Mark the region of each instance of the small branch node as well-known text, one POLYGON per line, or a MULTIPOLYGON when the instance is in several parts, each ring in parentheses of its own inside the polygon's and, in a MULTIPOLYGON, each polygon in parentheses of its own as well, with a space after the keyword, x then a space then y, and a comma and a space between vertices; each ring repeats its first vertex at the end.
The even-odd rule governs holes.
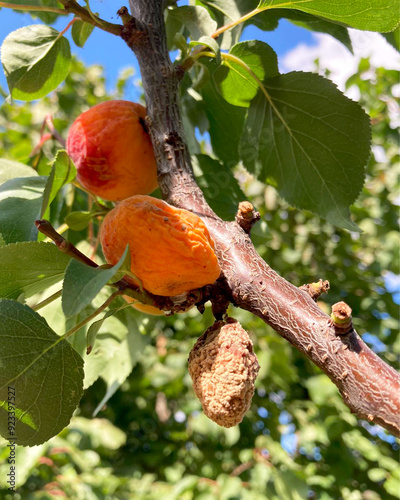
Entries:
POLYGON ((182 80, 185 74, 185 70, 182 65, 175 65, 174 67, 174 71, 177 79, 180 81, 182 80))
POLYGON ((299 287, 302 291, 306 292, 314 301, 317 301, 321 294, 324 293, 328 293, 329 287, 330 289, 330 285, 329 281, 320 279, 318 282, 311 283, 309 284, 305 284, 299 287))
POLYGON ((348 374, 348 371, 346 370, 342 372, 341 376, 341 380, 345 380, 343 379, 347 378, 348 374))
POLYGON ((352 309, 346 303, 342 301, 337 303, 332 306, 331 319, 332 323, 335 328, 335 333, 340 335, 344 335, 348 333, 353 330, 352 319, 352 309))
POLYGON ((325 363, 328 359, 329 356, 326 354, 325 353, 322 357, 322 362, 325 363))
POLYGON ((260 213, 256 211, 251 203, 247 201, 239 202, 238 210, 235 219, 241 228, 248 234, 250 234, 251 229, 254 224, 260 219, 260 213))
POLYGON ((117 12, 117 14, 121 19, 124 26, 126 25, 133 19, 128 10, 126 6, 122 6, 117 12))
POLYGON ((370 422, 373 422, 374 420, 374 415, 370 414, 367 416, 367 420, 370 422))

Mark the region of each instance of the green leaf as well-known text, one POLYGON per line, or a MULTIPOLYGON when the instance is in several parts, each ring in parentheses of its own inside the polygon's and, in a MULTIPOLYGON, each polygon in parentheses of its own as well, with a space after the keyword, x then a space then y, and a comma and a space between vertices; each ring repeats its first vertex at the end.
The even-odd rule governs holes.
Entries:
POLYGON ((130 307, 130 304, 126 303, 120 307, 116 309, 110 309, 101 319, 96 321, 91 324, 87 331, 86 338, 87 353, 89 354, 92 350, 98 333, 106 320, 121 310, 126 307, 130 307))
POLYGON ((234 220, 238 207, 238 203, 246 199, 230 169, 216 160, 207 155, 197 155, 192 157, 193 167, 197 182, 211 208, 224 220, 234 220))
POLYGON ((48 176, 50 175, 52 162, 51 158, 48 158, 42 149, 39 154, 39 158, 36 163, 36 169, 38 174, 44 176, 48 176))
POLYGON ((236 106, 249 107, 251 101, 256 95, 259 88, 257 83, 248 71, 241 66, 240 62, 248 66, 257 78, 262 81, 267 78, 272 78, 279 75, 277 56, 273 49, 267 43, 256 40, 237 43, 231 50, 230 54, 241 61, 236 62, 231 60, 223 59, 223 65, 215 71, 214 76, 218 87, 225 100, 231 104, 236 106))
MULTIPOLYGON (((42 7, 51 7, 60 8, 60 4, 55 0, 5 0, 6 3, 21 5, 37 6, 42 7)), ((30 11, 29 14, 32 18, 40 18, 44 23, 49 24, 54 23, 57 18, 59 14, 53 12, 41 11, 30 11)), ((20 11, 20 10, 14 11, 27 16, 28 12, 20 11)))
POLYGON ((243 162, 250 172, 254 173, 263 181, 267 181, 277 187, 281 195, 292 205, 318 214, 332 224, 351 230, 358 231, 357 226, 350 220, 348 207, 355 201, 363 185, 366 165, 370 152, 370 131, 369 118, 358 104, 350 100, 341 93, 332 82, 320 76, 310 73, 292 72, 264 82, 265 94, 260 90, 249 109, 239 151, 243 162))
POLYGON ((88 23, 83 21, 78 20, 74 22, 71 31, 71 35, 73 40, 78 47, 83 47, 94 29, 94 25, 88 23))
POLYGON ((24 27, 10 33, 5 39, 1 48, 1 59, 12 98, 27 101, 38 99, 45 96, 57 87, 66 77, 69 71, 71 55, 68 40, 51 27, 43 25, 34 25, 24 27))
POLYGON ((44 192, 40 218, 44 218, 47 210, 61 188, 75 179, 76 175, 76 169, 72 161, 65 150, 61 150, 56 153, 54 161, 52 162, 52 166, 46 185, 44 192))
POLYGON ((136 320, 133 319, 131 315, 127 315, 127 326, 128 334, 121 342, 114 345, 113 355, 101 373, 101 377, 105 382, 107 386, 106 393, 93 412, 93 416, 96 416, 106 403, 125 381, 138 361, 144 348, 147 343, 147 339, 140 334, 136 320))
POLYGON ((36 240, 38 232, 34 222, 39 216, 42 203, 42 197, 47 178, 45 177, 37 176, 18 178, 9 180, 0 186, 0 232, 7 243, 36 240))
MULTIPOLYGON (((248 12, 256 6, 251 6, 244 2, 244 6, 242 6, 242 2, 235 0, 205 0, 203 3, 209 6, 222 13, 229 19, 232 21, 239 19, 245 12, 248 12)), ((253 2, 250 3, 253 4, 253 2)))
MULTIPOLYGON (((202 3, 206 5, 208 9, 212 11, 213 17, 218 21, 218 26, 223 26, 237 20, 249 12, 254 10, 257 4, 257 1, 251 0, 203 0, 202 3)), ((222 50, 228 50, 239 41, 242 32, 244 27, 245 23, 241 23, 223 33, 218 38, 218 42, 222 50)))
POLYGON ((98 267, 94 268, 84 264, 76 260, 72 260, 67 267, 63 284, 62 301, 62 306, 64 314, 68 317, 76 314, 83 310, 86 306, 90 304, 103 287, 113 278, 124 263, 129 251, 128 245, 124 253, 118 263, 110 269, 106 269, 98 267))
POLYGON ((93 213, 88 211, 75 211, 77 212, 72 212, 64 219, 69 228, 75 231, 80 231, 84 229, 88 226, 90 222, 93 217, 93 213))
POLYGON ((386 480, 383 486, 387 493, 388 493, 394 497, 394 498, 398 497, 398 496, 400 489, 400 478, 392 476, 386 480))
POLYGON ((287 500, 303 500, 308 497, 309 488, 306 482, 301 479, 297 476, 295 472, 288 470, 286 471, 277 471, 275 475, 274 482, 275 489, 277 493, 278 497, 287 500))
MULTIPOLYGON (((352 52, 353 52, 351 39, 347 28, 335 23, 307 13, 294 10, 286 10, 286 15, 285 14, 281 15, 292 22, 292 23, 312 31, 328 34, 335 38, 339 41, 352 52)), ((285 10, 286 9, 282 9, 282 14, 285 10)))
POLYGON ((213 150, 216 156, 229 166, 237 163, 239 159, 238 147, 244 123, 245 115, 245 109, 227 103, 223 97, 217 91, 213 78, 210 78, 207 84, 202 87, 201 92, 204 99, 204 109, 209 122, 209 126, 210 138, 213 150))
POLYGON ((293 23, 306 29, 331 35, 347 47, 352 53, 352 43, 347 28, 336 23, 308 13, 297 10, 285 9, 266 10, 256 16, 252 17, 247 23, 252 24, 265 31, 272 31, 276 29, 281 18, 283 18, 288 20, 293 23))
POLYGON ((388 33, 382 33, 382 35, 386 38, 387 42, 391 44, 396 50, 400 52, 400 27, 399 27, 392 32, 388 33))
POLYGON ((373 468, 368 470, 368 476, 371 481, 376 482, 380 482, 386 479, 387 475, 388 475, 386 470, 379 468, 373 468))
POLYGON ((11 160, 4 159, 0 159, 0 185, 8 180, 20 177, 32 177, 37 176, 37 172, 32 168, 22 163, 11 160))
POLYGON ((386 32, 391 31, 396 28, 399 23, 398 4, 398 0, 375 0, 367 4, 364 0, 337 0, 333 2, 326 0, 261 0, 257 8, 263 10, 278 8, 284 8, 300 10, 317 16, 345 24, 356 29, 374 31, 386 32))
POLYGON ((168 11, 168 18, 178 21, 188 29, 192 40, 198 40, 204 36, 210 36, 217 28, 217 24, 211 17, 208 11, 204 7, 198 6, 182 6, 168 11))
POLYGON ((189 45, 191 47, 200 45, 201 46, 205 46, 209 48, 216 56, 216 60, 217 64, 220 64, 221 60, 220 52, 220 48, 216 40, 213 38, 209 36, 202 36, 199 40, 190 42, 189 45))
POLYGON ((107 314, 103 316, 103 318, 99 320, 92 323, 88 329, 87 334, 87 355, 88 353, 89 355, 92 350, 98 333, 106 318, 107 314))
POLYGON ((318 375, 308 378, 305 384, 309 392, 311 400, 317 405, 321 405, 326 404, 326 402, 334 396, 338 394, 337 388, 330 380, 326 375, 322 374, 323 375, 318 375))
POLYGON ((123 446, 126 442, 126 434, 120 429, 112 424, 109 420, 97 418, 98 419, 90 419, 74 416, 71 420, 69 427, 69 429, 79 433, 79 435, 84 435, 90 442, 90 449, 95 450, 102 448, 110 450, 117 450, 123 446))
POLYGON ((0 303, 0 336, 2 347, 0 355, 0 433, 7 439, 16 438, 19 445, 30 446, 41 444, 60 432, 69 422, 78 404, 83 392, 83 361, 71 346, 54 332, 42 317, 28 307, 15 301, 2 299, 0 303), (14 437, 10 432, 9 421, 10 410, 15 412, 16 421, 14 437))
MULTIPOLYGON (((40 458, 46 451, 46 444, 33 447, 19 447, 16 455, 15 466, 18 471, 18 475, 16 477, 16 481, 15 489, 19 488, 23 486, 31 475, 36 467, 40 458)), ((10 477, 6 475, 10 473, 10 464, 4 460, 0 466, 0 488, 7 490, 10 485, 7 481, 10 477)))
MULTIPOLYGON (((85 342, 86 351, 83 356, 85 373, 84 386, 85 389, 89 387, 99 378, 108 362, 112 359, 116 351, 120 350, 120 345, 125 339, 128 333, 128 329, 126 325, 126 321, 124 312, 108 317, 108 320, 101 325, 97 334, 95 344, 90 354, 87 354, 87 349, 88 341, 85 342)), ((119 300, 117 300, 110 305, 111 308, 119 300)))
POLYGON ((17 299, 22 292, 26 298, 45 290, 62 279, 66 268, 70 260, 69 256, 61 252, 53 243, 35 242, 25 242, 23 243, 15 243, 0 247, 0 297, 17 299))

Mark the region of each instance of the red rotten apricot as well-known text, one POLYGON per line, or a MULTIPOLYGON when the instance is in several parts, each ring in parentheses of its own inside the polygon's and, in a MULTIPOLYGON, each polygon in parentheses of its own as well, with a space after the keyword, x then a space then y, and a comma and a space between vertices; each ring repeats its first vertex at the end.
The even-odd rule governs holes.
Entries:
POLYGON ((67 141, 67 151, 77 167, 77 179, 85 189, 95 195, 110 201, 119 201, 134 195, 151 193, 157 186, 157 168, 150 137, 144 125, 146 109, 140 104, 122 100, 113 100, 101 103, 84 112, 74 122, 69 131, 67 141))

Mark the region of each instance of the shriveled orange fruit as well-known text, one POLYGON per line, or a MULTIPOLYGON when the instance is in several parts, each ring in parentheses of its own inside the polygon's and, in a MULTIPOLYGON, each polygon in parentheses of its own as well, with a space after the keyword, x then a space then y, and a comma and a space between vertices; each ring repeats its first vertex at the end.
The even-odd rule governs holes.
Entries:
POLYGON ((119 201, 137 194, 148 194, 157 188, 157 167, 150 138, 143 125, 147 110, 140 104, 122 100, 113 100, 98 104, 80 115, 74 122, 69 131, 67 141, 67 151, 77 167, 77 179, 86 190, 107 200, 114 201, 119 201))
POLYGON ((213 283, 219 277, 220 269, 214 250, 214 244, 205 225, 199 217, 188 211, 174 207, 161 200, 148 196, 138 195, 122 201, 106 215, 101 228, 101 242, 104 255, 108 263, 113 265, 117 263, 129 243, 132 273, 140 279, 144 288, 153 294, 165 296, 172 296, 213 283))

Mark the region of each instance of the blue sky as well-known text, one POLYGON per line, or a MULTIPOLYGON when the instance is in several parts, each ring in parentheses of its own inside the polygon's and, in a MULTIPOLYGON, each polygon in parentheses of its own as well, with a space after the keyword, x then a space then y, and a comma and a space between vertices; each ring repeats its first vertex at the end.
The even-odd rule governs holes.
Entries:
MULTIPOLYGON (((135 70, 135 76, 139 76, 139 71, 135 56, 118 37, 95 29, 83 49, 78 48, 71 42, 72 52, 87 64, 102 64, 105 69, 108 87, 112 89, 120 70, 128 66, 133 66, 135 70)), ((310 46, 316 45, 316 40, 310 31, 296 26, 287 21, 282 20, 275 32, 264 32, 252 26, 245 29, 242 39, 247 40, 257 38, 270 44, 280 57, 296 47, 300 43, 310 46)), ((18 13, 8 9, 1 9, 0 14, 0 43, 12 31, 22 27, 41 22, 40 20, 33 20, 28 13, 18 13)), ((114 13, 110 11, 110 7, 98 6, 105 12, 101 12, 105 19, 115 22, 119 22, 114 13)), ((59 31, 65 28, 72 16, 65 16, 58 19, 54 26, 59 31)), ((2 70, 0 76, 0 85, 6 89, 6 80, 2 70)), ((91 9, 96 10, 94 5, 91 9)), ((67 38, 71 39, 68 33, 67 38)))

